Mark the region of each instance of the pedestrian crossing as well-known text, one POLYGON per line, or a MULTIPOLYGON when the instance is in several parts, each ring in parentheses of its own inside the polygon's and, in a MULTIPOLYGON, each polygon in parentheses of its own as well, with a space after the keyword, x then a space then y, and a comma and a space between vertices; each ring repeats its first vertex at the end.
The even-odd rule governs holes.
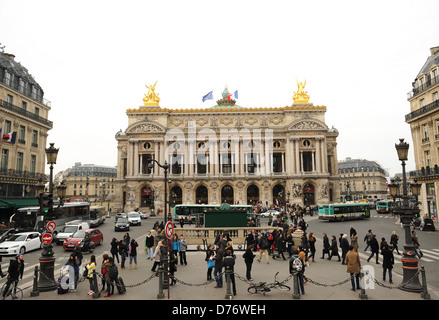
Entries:
MULTIPOLYGON (((421 250, 423 254, 422 259, 421 257, 420 262, 439 262, 439 249, 421 249, 421 250)), ((400 258, 402 257, 403 249, 404 248, 400 248, 400 251, 401 255, 397 254, 396 250, 393 251, 394 257, 394 263, 396 264, 400 264, 402 263, 400 258)), ((371 253, 370 251, 366 251, 359 249, 359 251, 360 259, 364 260, 368 259, 371 253)), ((379 262, 382 263, 382 256, 383 255, 379 254, 379 262)), ((370 263, 374 262, 376 258, 375 255, 370 261, 370 263)))
MULTIPOLYGON (((40 265, 40 263, 32 264, 26 264, 25 260, 25 266, 22 280, 19 281, 19 286, 22 290, 30 288, 32 289, 33 284, 34 280, 35 267, 40 265)), ((59 277, 66 274, 67 270, 62 268, 66 265, 67 258, 63 257, 59 257, 56 261, 54 265, 54 278, 56 282, 59 277)), ((15 257, 3 257, 3 261, 1 264, 1 269, 4 274, 7 274, 8 269, 9 265, 9 261, 15 257)), ((7 280, 7 276, 3 278, 0 278, 0 289, 7 280)), ((79 273, 82 274, 82 269, 79 273)), ((84 266, 84 260, 83 263, 84 266)))

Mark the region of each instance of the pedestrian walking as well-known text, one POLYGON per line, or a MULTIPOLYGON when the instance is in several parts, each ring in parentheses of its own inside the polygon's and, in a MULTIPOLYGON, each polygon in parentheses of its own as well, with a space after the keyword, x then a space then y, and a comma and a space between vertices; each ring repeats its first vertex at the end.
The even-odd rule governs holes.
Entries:
POLYGON ((269 243, 267 237, 265 233, 262 233, 262 235, 260 239, 259 240, 260 253, 259 254, 258 262, 262 262, 261 261, 262 254, 265 254, 266 258, 267 264, 269 264, 269 259, 268 255, 269 243))
POLYGON ((359 282, 361 266, 360 258, 358 252, 354 249, 352 245, 349 246, 349 251, 346 255, 345 262, 346 260, 347 269, 346 269, 348 274, 349 272, 351 279, 351 290, 354 291, 360 289, 360 282, 359 282), (355 276, 355 280, 354 282, 354 278, 355 276))
POLYGON ((215 256, 214 247, 213 245, 208 245, 208 247, 206 251, 206 255, 205 260, 207 263, 207 281, 212 280, 212 272, 215 266, 215 262, 214 257, 215 256))
POLYGON ((293 253, 294 240, 293 239, 293 232, 292 228, 290 228, 287 233, 286 239, 288 255, 290 259, 293 253))
MULTIPOLYGON (((165 240, 160 240, 162 241, 159 241, 155 249, 153 259, 154 262, 153 266, 151 270, 152 272, 156 272, 156 269, 161 263, 163 261, 162 252, 164 252, 165 251, 161 249, 165 246, 165 240)), ((166 248, 165 249, 166 251, 166 248)))
POLYGON ((275 248, 277 252, 277 257, 273 252, 273 259, 277 258, 276 257, 280 258, 281 255, 284 261, 286 259, 284 255, 284 242, 283 235, 282 231, 279 231, 276 236, 275 241, 275 248))
POLYGON ((328 253, 328 258, 329 260, 331 256, 330 251, 330 247, 329 239, 326 233, 323 233, 323 246, 322 255, 321 259, 324 259, 326 253, 327 255, 328 253))
POLYGON ((363 241, 366 242, 366 246, 364 250, 364 251, 368 251, 367 250, 370 246, 370 242, 373 238, 373 233, 371 229, 369 229, 368 232, 365 237, 363 241))
POLYGON ((379 246, 378 242, 376 238, 376 235, 373 235, 372 239, 371 239, 369 244, 371 248, 372 253, 371 254, 367 260, 368 263, 375 254, 376 258, 376 264, 381 264, 378 262, 379 256, 379 246))
POLYGON ((412 231, 411 239, 413 244, 414 244, 414 248, 415 252, 419 259, 421 259, 423 255, 422 251, 420 250, 420 246, 417 235, 415 230, 412 231))
POLYGON ((312 262, 315 262, 315 254, 316 250, 315 245, 316 239, 313 234, 312 231, 309 235, 308 240, 309 245, 309 249, 310 255, 309 253, 308 259, 312 259, 312 262))
POLYGON ((329 259, 328 257, 328 260, 331 260, 333 256, 337 256, 338 258, 338 262, 342 261, 338 251, 338 247, 336 238, 333 234, 331 241, 330 253, 331 252, 329 259))
POLYGON ((113 238, 110 245, 111 245, 110 253, 112 254, 113 261, 117 260, 117 263, 119 263, 119 241, 115 238, 113 238), (116 260, 115 258, 116 256, 116 260))
POLYGON ((96 267, 96 260, 95 255, 91 255, 90 258, 89 262, 86 265, 86 277, 89 281, 89 286, 90 290, 88 291, 88 295, 93 295, 94 291, 93 276, 93 272, 95 271, 96 267))
POLYGON ((356 234, 352 234, 351 237, 351 244, 354 250, 358 252, 359 247, 358 242, 358 235, 356 234))
POLYGON ((134 260, 135 265, 135 269, 137 269, 137 250, 138 244, 136 240, 134 239, 132 239, 130 244, 129 247, 129 258, 130 256, 129 263, 129 269, 131 269, 132 261, 134 260))
POLYGON ((348 240, 348 235, 346 234, 344 234, 341 239, 340 242, 340 247, 342 251, 342 262, 343 266, 345 263, 345 259, 346 255, 349 251, 349 247, 350 247, 348 240))
POLYGON ((183 234, 181 234, 180 237, 179 241, 180 253, 179 251, 180 259, 180 264, 183 265, 187 265, 186 250, 187 252, 187 240, 185 239, 183 234))
POLYGON ((152 231, 148 231, 145 240, 145 246, 147 253, 147 259, 153 260, 154 251, 153 246, 154 248, 154 237, 151 232, 152 231))
POLYGON ((397 231, 393 231, 390 240, 391 248, 392 252, 396 249, 398 255, 400 255, 400 253, 398 249, 398 245, 399 237, 396 232, 397 231))
POLYGON ((389 283, 393 283, 392 278, 392 271, 394 263, 394 256, 391 249, 391 245, 385 245, 382 250, 381 254, 383 255, 383 265, 382 263, 383 271, 383 281, 385 281, 387 272, 388 270, 389 278, 389 283))
POLYGON ((246 276, 247 280, 252 281, 251 272, 252 266, 255 256, 253 252, 254 246, 252 243, 250 246, 248 246, 244 254, 243 255, 244 261, 246 265, 246 276))
POLYGON ((219 246, 214 257, 215 264, 214 267, 214 276, 216 281, 216 285, 215 288, 221 288, 223 284, 222 272, 224 255, 224 249, 220 247, 219 246))
POLYGON ((169 271, 170 275, 169 276, 171 280, 171 281, 170 285, 174 285, 176 284, 176 280, 174 276, 174 274, 177 270, 178 261, 177 256, 178 255, 175 255, 173 251, 170 251, 169 256, 169 271))

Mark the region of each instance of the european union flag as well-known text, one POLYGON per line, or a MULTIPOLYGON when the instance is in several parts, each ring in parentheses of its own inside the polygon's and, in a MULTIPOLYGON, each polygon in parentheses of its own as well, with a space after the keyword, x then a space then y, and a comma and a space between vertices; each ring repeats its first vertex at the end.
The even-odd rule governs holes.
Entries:
POLYGON ((204 96, 203 95, 202 101, 205 102, 205 101, 210 99, 213 100, 213 91, 210 91, 209 93, 204 96))

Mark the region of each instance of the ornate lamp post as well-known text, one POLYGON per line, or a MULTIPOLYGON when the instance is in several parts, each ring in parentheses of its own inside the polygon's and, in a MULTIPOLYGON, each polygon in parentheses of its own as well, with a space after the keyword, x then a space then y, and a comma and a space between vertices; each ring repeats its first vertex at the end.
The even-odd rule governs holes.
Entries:
MULTIPOLYGON (((43 250, 41 256, 39 260, 40 264, 40 271, 42 274, 39 278, 38 285, 38 289, 42 291, 48 291, 53 290, 57 288, 57 283, 54 277, 54 267, 55 259, 53 251, 53 246, 50 244, 43 244, 43 250)), ((47 164, 50 164, 49 196, 49 197, 53 197, 53 166, 56 162, 59 149, 54 147, 54 143, 50 143, 50 147, 45 149, 46 153, 47 160, 47 164)), ((43 224, 44 229, 48 221, 47 219, 52 217, 46 217, 44 214, 43 219, 43 224)), ((53 213, 53 208, 50 208, 48 213, 51 214, 53 213)))
MULTIPOLYGON (((168 195, 167 196, 168 175, 168 171, 170 166, 168 165, 166 161, 165 161, 163 165, 161 164, 156 160, 152 158, 150 158, 146 161, 148 161, 148 166, 151 170, 152 169, 154 165, 153 161, 154 162, 160 167, 164 169, 164 224, 165 226, 167 222, 168 208, 167 201, 168 195)), ((163 258, 163 266, 165 271, 165 275, 163 280, 163 285, 169 288, 169 275, 168 270, 169 272, 168 255, 169 251, 171 248, 171 242, 168 238, 167 240, 166 238, 167 244, 165 247, 166 249, 166 253, 163 258)))
MULTIPOLYGON (((422 292, 422 286, 419 281, 418 274, 418 259, 415 253, 414 246, 411 236, 411 231, 410 227, 412 219, 419 211, 417 204, 412 208, 410 208, 408 192, 408 188, 405 167, 408 156, 409 144, 403 141, 405 140, 400 138, 400 143, 395 145, 398 155, 398 157, 402 164, 403 182, 402 180, 403 193, 401 197, 403 201, 403 206, 394 208, 394 213, 399 215, 405 231, 405 240, 403 256, 401 260, 403 264, 403 281, 398 287, 403 290, 413 292, 422 292)), ((398 196, 399 185, 392 183, 389 187, 391 195, 394 197, 398 196)), ((412 187, 412 192, 415 196, 419 195, 420 188, 417 184, 412 187)))

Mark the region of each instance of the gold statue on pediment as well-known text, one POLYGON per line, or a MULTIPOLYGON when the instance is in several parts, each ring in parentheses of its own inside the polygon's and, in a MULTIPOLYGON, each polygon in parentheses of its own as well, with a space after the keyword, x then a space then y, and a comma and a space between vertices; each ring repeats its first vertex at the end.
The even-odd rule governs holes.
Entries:
POLYGON ((145 85, 148 89, 148 92, 143 99, 144 105, 147 106, 158 106, 160 101, 159 95, 155 93, 155 89, 157 82, 157 80, 154 85, 149 85, 151 86, 145 85))
POLYGON ((309 96, 305 90, 304 90, 306 83, 306 79, 304 82, 300 82, 296 79, 297 84, 298 86, 298 90, 295 92, 293 97, 294 103, 308 103, 309 101, 309 96))

